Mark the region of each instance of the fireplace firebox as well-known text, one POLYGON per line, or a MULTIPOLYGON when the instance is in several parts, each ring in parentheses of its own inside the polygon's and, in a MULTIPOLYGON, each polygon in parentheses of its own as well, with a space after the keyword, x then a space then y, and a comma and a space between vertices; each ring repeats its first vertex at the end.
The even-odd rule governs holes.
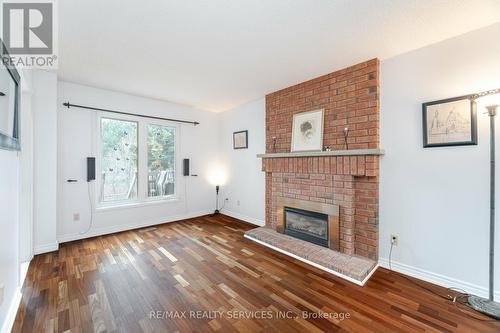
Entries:
POLYGON ((329 230, 328 215, 301 209, 288 207, 284 207, 284 233, 293 237, 313 243, 325 247, 329 248, 329 230))

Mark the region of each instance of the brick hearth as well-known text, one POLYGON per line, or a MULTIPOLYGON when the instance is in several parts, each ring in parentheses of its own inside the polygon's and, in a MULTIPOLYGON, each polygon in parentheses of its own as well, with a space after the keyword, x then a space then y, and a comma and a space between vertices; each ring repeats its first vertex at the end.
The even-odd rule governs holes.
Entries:
MULTIPOLYGON (((276 206, 278 197, 287 197, 340 206, 340 251, 347 254, 356 254, 374 259, 378 259, 378 186, 379 156, 361 154, 348 156, 280 157, 263 157, 263 169, 266 173, 266 226, 275 229, 277 225, 276 206)), ((266 154, 290 152, 293 114, 324 108, 324 145, 329 146, 336 151, 346 149, 343 134, 344 126, 349 128, 349 150, 379 148, 379 61, 375 59, 278 91, 266 96, 266 154), (273 137, 277 139, 273 148, 273 137)))

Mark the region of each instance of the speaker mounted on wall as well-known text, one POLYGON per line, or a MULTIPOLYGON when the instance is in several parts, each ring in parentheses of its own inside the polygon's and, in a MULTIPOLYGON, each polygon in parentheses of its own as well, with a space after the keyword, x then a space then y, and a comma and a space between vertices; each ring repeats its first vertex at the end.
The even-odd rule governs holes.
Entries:
POLYGON ((187 159, 183 159, 183 176, 189 176, 190 174, 190 169, 189 171, 190 164, 190 160, 186 158, 187 159))
POLYGON ((95 157, 87 157, 87 183, 96 179, 95 161, 95 157))

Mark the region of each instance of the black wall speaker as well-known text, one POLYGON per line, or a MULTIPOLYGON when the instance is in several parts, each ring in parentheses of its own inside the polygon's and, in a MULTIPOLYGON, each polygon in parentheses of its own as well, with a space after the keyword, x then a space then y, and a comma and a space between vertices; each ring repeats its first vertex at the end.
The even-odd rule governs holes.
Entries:
POLYGON ((95 172, 96 174, 95 165, 95 157, 87 157, 87 182, 89 182, 93 180, 95 180, 95 172))
POLYGON ((183 176, 189 176, 190 174, 189 168, 190 160, 188 159, 183 159, 183 176))

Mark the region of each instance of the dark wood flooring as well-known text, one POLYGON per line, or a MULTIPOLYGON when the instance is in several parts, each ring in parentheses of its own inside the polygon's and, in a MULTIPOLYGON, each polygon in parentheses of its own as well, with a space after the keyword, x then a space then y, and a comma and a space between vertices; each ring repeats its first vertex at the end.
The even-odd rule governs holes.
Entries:
MULTIPOLYGON (((222 215, 217 217, 204 217, 62 244, 59 251, 36 256, 31 263, 24 287, 22 300, 14 326, 13 332, 265 332, 500 332, 500 324, 477 321, 466 316, 450 302, 440 298, 416 286, 398 274, 380 268, 364 287, 360 287, 245 239, 242 234, 253 226, 222 215)), ((418 282, 444 295, 445 289, 420 282, 418 282)))

